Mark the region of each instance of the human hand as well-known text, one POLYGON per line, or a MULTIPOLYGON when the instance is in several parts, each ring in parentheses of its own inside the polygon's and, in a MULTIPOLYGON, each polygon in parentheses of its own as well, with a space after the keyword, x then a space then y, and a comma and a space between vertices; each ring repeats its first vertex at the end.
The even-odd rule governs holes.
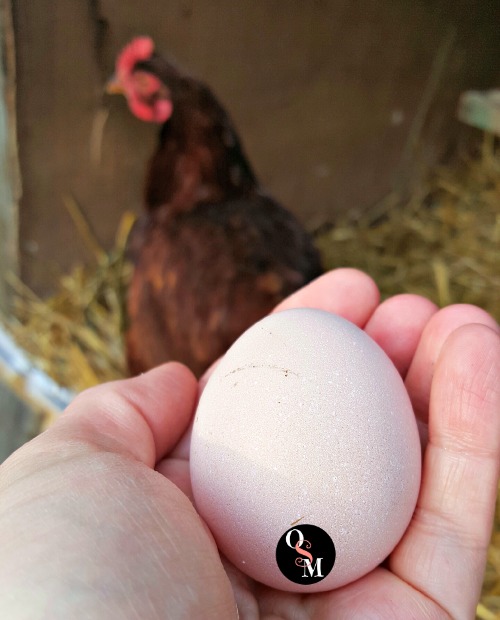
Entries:
MULTIPOLYGON (((188 436, 172 449, 188 425, 195 407, 196 385, 188 370, 171 363, 135 379, 94 388, 80 396, 54 427, 16 453, 0 470, 0 613, 0 617, 187 618, 235 617, 234 599, 211 537, 181 490, 189 496, 188 436)), ((431 303, 416 296, 397 296, 379 305, 377 288, 367 276, 353 270, 337 270, 323 276, 282 303, 280 309, 308 305, 340 314, 360 326, 384 348, 405 378, 418 418, 429 427, 429 442, 425 451, 422 485, 416 513, 403 539, 383 567, 338 590, 305 596, 275 591, 250 580, 225 563, 242 618, 440 618, 471 618, 479 595, 498 480, 500 432, 499 401, 500 353, 497 324, 484 312, 471 306, 453 306, 440 311, 431 303)))
POLYGON ((172 362, 136 378, 103 385, 83 392, 52 427, 12 455, 0 468, 0 618, 8 620, 29 619, 129 619, 225 618, 236 617, 234 598, 212 538, 188 499, 171 480, 153 469, 159 464, 180 487, 189 483, 188 462, 176 458, 173 448, 189 424, 195 408, 198 386, 195 377, 182 365, 172 362))
POLYGON ((309 618, 317 620, 430 618, 470 619, 474 617, 482 582, 498 487, 500 463, 500 342, 498 325, 487 313, 471 305, 454 305, 440 310, 428 300, 415 295, 395 296, 380 304, 377 288, 368 277, 353 270, 337 270, 322 277, 284 301, 276 310, 305 306, 320 308, 343 316, 364 329, 388 354, 405 380, 419 425, 424 449, 421 487, 415 513, 403 538, 384 564, 359 580, 333 591, 307 595, 280 592, 251 581, 228 565, 242 618, 309 618))

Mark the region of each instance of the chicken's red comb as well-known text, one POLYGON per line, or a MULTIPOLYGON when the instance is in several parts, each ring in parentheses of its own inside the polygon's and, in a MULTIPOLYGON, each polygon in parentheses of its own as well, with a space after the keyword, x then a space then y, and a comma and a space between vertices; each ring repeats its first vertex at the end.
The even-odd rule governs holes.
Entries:
POLYGON ((122 51, 117 58, 116 69, 118 76, 123 76, 130 75, 134 67, 138 62, 146 60, 150 58, 154 50, 154 42, 150 37, 142 36, 133 39, 122 51))

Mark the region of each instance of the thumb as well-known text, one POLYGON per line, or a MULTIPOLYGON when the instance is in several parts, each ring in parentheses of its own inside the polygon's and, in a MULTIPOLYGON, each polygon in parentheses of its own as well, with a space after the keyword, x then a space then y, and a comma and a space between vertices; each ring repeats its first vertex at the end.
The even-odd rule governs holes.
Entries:
POLYGON ((24 475, 26 467, 41 465, 40 458, 45 466, 90 451, 112 452, 133 459, 152 467, 174 447, 188 426, 194 412, 197 398, 197 381, 191 372, 183 365, 176 363, 168 363, 137 377, 104 384, 84 391, 74 400, 55 424, 43 433, 26 444, 2 464, 2 482, 6 482, 6 475, 9 474, 9 483, 24 475), (25 457, 36 453, 37 464, 33 463, 33 459, 25 457))

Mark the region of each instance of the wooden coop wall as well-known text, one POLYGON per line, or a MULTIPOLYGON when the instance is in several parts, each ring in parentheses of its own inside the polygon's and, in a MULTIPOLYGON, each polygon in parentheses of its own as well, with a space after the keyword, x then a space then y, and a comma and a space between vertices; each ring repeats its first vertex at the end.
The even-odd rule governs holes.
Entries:
POLYGON ((264 185, 312 229, 346 211, 363 211, 413 175, 415 162, 432 162, 443 155, 457 133, 465 131, 454 118, 456 102, 460 91, 498 86, 500 45, 497 29, 500 18, 500 3, 459 0, 361 0, 355 3, 344 0, 258 0, 141 0, 13 0, 12 6, 17 68, 17 123, 22 190, 19 206, 21 273, 28 285, 40 293, 50 290, 58 273, 66 271, 76 262, 90 257, 64 207, 63 196, 72 193, 84 209, 102 245, 110 246, 121 214, 126 210, 140 211, 143 173, 155 141, 156 128, 133 119, 122 98, 102 98, 102 86, 112 71, 116 53, 133 35, 148 34, 190 71, 209 83, 230 111, 264 185), (92 126, 101 105, 109 108, 98 162, 90 157, 92 126))

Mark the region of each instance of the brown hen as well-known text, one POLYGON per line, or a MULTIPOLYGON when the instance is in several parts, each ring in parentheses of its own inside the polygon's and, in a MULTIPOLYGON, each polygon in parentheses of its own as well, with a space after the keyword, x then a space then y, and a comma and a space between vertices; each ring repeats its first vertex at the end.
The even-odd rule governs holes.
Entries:
POLYGON ((128 327, 126 337, 127 355, 130 373, 137 374, 168 360, 182 361, 198 376, 231 345, 242 332, 265 315, 283 298, 321 274, 322 270, 318 253, 309 237, 292 214, 262 192, 229 117, 207 86, 183 73, 171 62, 155 53, 152 39, 141 37, 132 41, 118 57, 114 84, 126 95, 130 109, 139 119, 162 123, 158 146, 149 164, 145 192, 145 213, 140 217, 131 233, 129 249, 134 265, 134 272, 128 294, 128 327))

